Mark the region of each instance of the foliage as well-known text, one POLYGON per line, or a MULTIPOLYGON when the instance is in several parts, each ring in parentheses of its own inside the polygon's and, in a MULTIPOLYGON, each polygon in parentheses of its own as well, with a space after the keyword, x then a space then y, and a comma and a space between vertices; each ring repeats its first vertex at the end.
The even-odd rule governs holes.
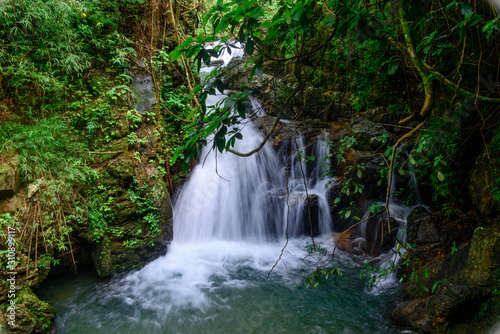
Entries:
POLYGON ((133 51, 127 39, 117 31, 118 27, 117 16, 111 14, 119 1, 107 2, 103 5, 94 0, 61 2, 56 0, 40 1, 20 0, 3 2, 0 7, 0 40, 3 45, 0 55, 0 73, 3 77, 0 93, 12 96, 17 104, 31 115, 41 115, 66 108, 66 96, 87 70, 106 60, 118 70, 126 68, 129 56, 133 51))
POLYGON ((20 159, 22 176, 25 181, 31 182, 37 179, 44 179, 46 180, 59 177, 64 178, 65 182, 73 182, 85 179, 85 160, 77 152, 82 150, 83 146, 80 141, 73 139, 77 138, 68 126, 68 122, 64 117, 58 116, 51 117, 53 118, 42 119, 33 124, 26 125, 10 122, 5 122, 0 125, 0 141, 2 145, 0 148, 0 152, 12 149, 19 153, 20 159))

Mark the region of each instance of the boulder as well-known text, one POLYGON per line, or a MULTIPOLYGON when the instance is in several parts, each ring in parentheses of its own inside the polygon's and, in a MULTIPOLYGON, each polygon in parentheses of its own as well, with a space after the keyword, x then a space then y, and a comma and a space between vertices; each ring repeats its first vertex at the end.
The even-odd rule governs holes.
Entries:
POLYGON ((413 277, 420 277, 420 281, 412 280, 405 283, 404 291, 406 296, 411 298, 397 305, 393 312, 394 319, 400 323, 420 332, 445 330, 451 322, 460 322, 462 315, 473 316, 471 309, 478 309, 481 304, 489 299, 492 291, 497 288, 500 277, 500 254, 498 250, 500 246, 500 226, 492 224, 492 226, 476 228, 470 244, 459 248, 442 260, 438 260, 421 268, 415 270, 413 277))
POLYGON ((357 141, 354 147, 360 150, 376 150, 384 148, 391 143, 391 138, 389 132, 382 126, 363 117, 358 116, 353 118, 351 125, 351 130, 352 130, 357 141))
POLYGON ((86 229, 91 232, 82 235, 91 245, 93 262, 99 276, 106 277, 125 271, 140 268, 146 263, 165 253, 167 248, 167 243, 172 239, 172 211, 169 193, 165 181, 159 177, 159 171, 153 164, 146 166, 139 165, 137 174, 143 182, 143 186, 139 187, 128 180, 135 177, 135 172, 128 159, 122 160, 118 159, 108 164, 108 176, 104 176, 99 180, 101 184, 105 184, 105 192, 99 196, 109 199, 107 203, 96 211, 100 211, 96 216, 106 220, 92 223, 104 225, 96 228, 97 235, 91 234, 93 229, 86 229))
POLYGON ((0 213, 8 213, 13 214, 23 207, 24 205, 24 197, 18 194, 4 200, 0 200, 0 213))
POLYGON ((498 183, 498 173, 495 175, 495 168, 492 162, 488 160, 485 154, 482 154, 476 159, 475 166, 470 176, 468 190, 473 204, 480 212, 482 214, 488 217, 497 217, 500 213, 500 201, 495 199, 492 189, 500 187, 498 183))
POLYGON ((441 238, 437 229, 434 222, 433 218, 429 212, 423 207, 419 206, 412 211, 407 218, 407 234, 406 241, 412 244, 415 243, 417 244, 432 243, 440 242, 441 238))
POLYGON ((498 224, 493 226, 476 228, 476 229, 472 238, 467 262, 464 273, 465 279, 472 284, 479 287, 496 285, 495 284, 500 277, 500 227, 498 224))
MULTIPOLYGON (((15 320, 9 324, 10 309, 2 310, 3 316, 2 333, 6 332, 7 333, 45 333, 50 332, 53 320, 55 316, 56 310, 47 303, 39 300, 37 296, 33 293, 29 287, 27 287, 16 293, 15 304, 15 320)), ((7 308, 11 304, 6 304, 7 308)))
POLYGON ((130 123, 128 118, 124 115, 119 115, 121 116, 118 116, 114 125, 112 128, 112 132, 111 134, 114 138, 119 139, 124 137, 128 135, 129 131, 130 123))
POLYGON ((394 118, 390 112, 384 107, 378 107, 367 110, 363 113, 363 117, 364 117, 369 120, 376 123, 382 123, 391 124, 394 122, 394 118))
POLYGON ((20 187, 21 182, 20 173, 20 164, 18 155, 14 155, 0 161, 0 200, 3 200, 15 195, 18 191, 20 187))

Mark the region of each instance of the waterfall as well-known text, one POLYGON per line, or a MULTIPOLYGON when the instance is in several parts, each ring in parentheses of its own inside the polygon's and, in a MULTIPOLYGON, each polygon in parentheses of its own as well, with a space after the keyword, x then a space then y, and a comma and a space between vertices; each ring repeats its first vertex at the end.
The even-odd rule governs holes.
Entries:
MULTIPOLYGON (((315 158, 314 168, 309 172, 306 160, 305 138, 299 135, 292 149, 291 167, 287 171, 286 157, 279 157, 269 145, 265 145, 261 151, 249 157, 244 158, 230 153, 216 153, 208 148, 203 149, 200 163, 194 169, 188 181, 183 187, 175 201, 174 212, 174 242, 196 242, 216 239, 237 241, 248 240, 264 241, 274 237, 283 238, 288 234, 289 236, 310 235, 310 230, 306 225, 309 220, 314 219, 315 235, 331 233, 332 220, 328 203, 327 190, 328 177, 320 176, 325 168, 323 162, 328 158, 329 150, 324 139, 319 141, 312 153, 315 158)), ((263 139, 251 123, 246 123, 242 131, 244 140, 236 142, 235 149, 241 152, 247 152, 258 146, 263 139)), ((214 104, 226 96, 221 94, 208 102, 214 104)), ((253 99, 254 108, 261 108, 257 101, 253 99)))
MULTIPOLYGON (((178 333, 270 333, 278 332, 297 333, 401 333, 390 322, 390 304, 386 301, 389 297, 380 297, 368 294, 358 277, 361 266, 343 253, 337 254, 332 264, 341 267, 348 279, 337 285, 331 282, 324 283, 321 289, 297 289, 303 282, 304 276, 316 270, 321 254, 307 254, 311 233, 321 241, 332 242, 332 224, 328 194, 331 179, 327 175, 330 155, 327 132, 323 132, 314 145, 308 146, 304 137, 299 135, 283 145, 284 149, 277 153, 268 143, 257 153, 245 159, 230 153, 221 153, 205 148, 198 163, 174 200, 174 236, 167 253, 139 270, 118 278, 86 288, 78 286, 73 295, 53 302, 58 311, 57 326, 61 333, 178 333)), ((243 140, 236 142, 235 149, 246 153, 258 146, 263 138, 250 121, 242 127, 243 140)), ((225 94, 209 97, 207 104, 215 105, 225 94)), ((259 102, 252 98, 253 109, 261 109, 259 102)))
MULTIPOLYGON (((208 148, 204 149, 200 163, 193 171, 188 182, 182 189, 175 202, 174 211, 174 242, 195 241, 206 241, 214 239, 239 241, 245 239, 264 241, 271 235, 275 234, 282 220, 279 199, 284 182, 284 177, 278 157, 269 146, 265 146, 261 151, 247 158, 240 157, 230 153, 222 153, 209 152, 208 148)), ((250 151, 260 144, 262 138, 256 131, 251 123, 245 125, 242 131, 244 140, 236 142, 235 149, 244 152, 250 151)))

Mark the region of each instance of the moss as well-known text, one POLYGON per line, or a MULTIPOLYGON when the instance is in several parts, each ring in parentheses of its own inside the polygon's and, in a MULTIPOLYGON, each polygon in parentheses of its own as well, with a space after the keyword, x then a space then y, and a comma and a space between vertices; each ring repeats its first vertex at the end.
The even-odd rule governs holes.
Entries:
MULTIPOLYGON (((39 300, 29 287, 27 287, 18 292, 15 300, 15 320, 10 323, 6 323, 8 319, 7 316, 4 320, 3 327, 10 331, 12 333, 49 333, 56 311, 54 308, 47 303, 39 300)), ((8 308, 7 310, 4 312, 8 312, 8 308)))

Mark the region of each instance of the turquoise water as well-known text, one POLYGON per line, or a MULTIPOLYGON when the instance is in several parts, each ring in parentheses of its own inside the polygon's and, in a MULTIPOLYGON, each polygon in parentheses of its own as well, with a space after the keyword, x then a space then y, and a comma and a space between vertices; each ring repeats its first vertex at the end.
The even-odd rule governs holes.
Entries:
POLYGON ((281 251, 281 245, 269 243, 239 243, 218 242, 201 245, 189 245, 179 246, 166 256, 151 263, 142 270, 108 282, 99 282, 89 274, 55 279, 44 285, 39 291, 40 297, 55 307, 57 311, 56 321, 57 333, 288 333, 402 333, 391 320, 390 312, 398 292, 397 286, 384 288, 382 292, 374 295, 358 277, 361 265, 346 254, 338 253, 335 262, 344 272, 344 280, 322 284, 317 288, 305 288, 303 278, 314 267, 317 260, 312 257, 302 258, 307 255, 304 250, 307 240, 293 240, 284 253, 284 258, 267 279, 268 273, 281 251))

